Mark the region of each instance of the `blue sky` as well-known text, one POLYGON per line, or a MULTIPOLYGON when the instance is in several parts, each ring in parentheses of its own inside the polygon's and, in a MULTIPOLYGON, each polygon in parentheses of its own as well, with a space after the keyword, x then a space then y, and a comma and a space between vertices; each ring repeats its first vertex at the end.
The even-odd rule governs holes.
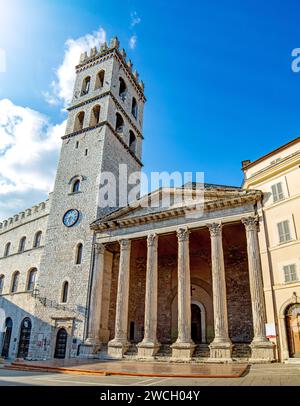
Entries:
POLYGON ((57 81, 56 71, 66 56, 66 40, 77 40, 102 28, 108 38, 116 34, 143 79, 148 100, 145 108, 143 157, 144 171, 204 171, 206 182, 238 185, 242 183, 241 160, 252 160, 300 135, 300 75, 291 71, 292 50, 300 46, 299 2, 290 0, 266 2, 251 0, 238 1, 230 0, 169 1, 165 0, 140 1, 126 0, 105 1, 57 0, 0 0, 0 48, 6 53, 6 71, 0 74, 0 218, 17 212, 45 197, 53 179, 59 144, 54 139, 66 117, 62 109, 65 100, 60 97, 54 105, 47 102, 46 92, 51 93, 51 82, 57 81), (37 147, 32 156, 30 149, 26 150, 27 158, 22 161, 13 153, 12 144, 17 149, 21 139, 31 135, 32 145, 45 141, 42 153, 37 147), (19 128, 18 138, 7 131, 18 124, 17 118, 26 116, 30 125, 19 128), (136 36, 136 46, 130 50, 129 41, 132 36, 136 36), (38 175, 39 163, 43 166, 41 180, 38 175), (1 103, 4 99, 4 111, 1 124, 1 103), (33 131, 38 131, 38 138, 32 136, 33 131), (14 125, 10 128, 12 116, 14 125))

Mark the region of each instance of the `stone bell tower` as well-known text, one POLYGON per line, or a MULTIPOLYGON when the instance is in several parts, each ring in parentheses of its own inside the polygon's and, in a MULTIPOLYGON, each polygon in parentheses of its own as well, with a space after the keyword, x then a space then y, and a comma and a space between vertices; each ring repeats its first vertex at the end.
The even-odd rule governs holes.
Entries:
MULTIPOLYGON (((98 218, 127 203, 120 199, 118 190, 119 182, 124 188, 124 179, 120 182, 120 165, 129 177, 131 173, 140 173, 141 168, 143 111, 145 100, 143 82, 139 81, 137 71, 133 71, 131 61, 127 60, 125 50, 120 50, 118 38, 113 38, 108 46, 105 42, 99 48, 92 48, 89 54, 83 53, 76 68, 76 78, 73 96, 68 112, 66 132, 62 139, 62 146, 51 203, 44 254, 41 265, 39 283, 39 295, 43 300, 43 304, 37 304, 37 316, 41 321, 37 333, 45 335, 44 342, 49 344, 49 348, 37 349, 43 357, 53 357, 58 332, 60 328, 66 329, 70 338, 67 349, 71 355, 76 343, 81 343, 84 338, 84 331, 86 323, 89 277, 93 262, 93 234, 89 225, 98 218), (116 200, 111 195, 112 202, 107 206, 101 188, 105 182, 111 186, 116 186, 116 200), (103 180, 103 175, 108 173, 110 177, 103 180)), ((126 194, 130 191, 127 187, 126 194)))

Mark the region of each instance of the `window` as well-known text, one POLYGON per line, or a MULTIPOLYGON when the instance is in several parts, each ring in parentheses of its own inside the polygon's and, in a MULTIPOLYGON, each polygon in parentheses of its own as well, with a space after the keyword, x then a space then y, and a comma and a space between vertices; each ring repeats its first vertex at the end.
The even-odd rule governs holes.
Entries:
POLYGON ((17 271, 15 272, 14 273, 12 277, 11 292, 12 293, 13 293, 17 292, 18 288, 19 278, 20 273, 17 271))
POLYGON ((127 89, 124 79, 120 77, 119 80, 120 84, 119 85, 119 95, 123 101, 125 101, 127 90, 127 89))
POLYGON ((104 84, 105 71, 103 70, 99 72, 96 77, 95 90, 102 88, 104 84))
POLYGON ((76 256, 75 263, 78 264, 76 265, 81 264, 82 260, 83 248, 83 244, 81 243, 79 243, 76 248, 76 256))
POLYGON ((78 149, 79 145, 79 141, 76 141, 76 143, 75 148, 78 149))
POLYGON ((277 224, 279 236, 279 242, 282 243, 290 241, 291 239, 290 229, 289 224, 289 220, 285 220, 277 224))
POLYGON ((133 96, 132 101, 132 105, 131 112, 133 116, 137 119, 138 113, 138 108, 136 99, 133 96))
POLYGON ((68 299, 68 290, 69 284, 66 280, 63 284, 62 291, 61 301, 62 303, 66 303, 68 299))
POLYGON ((100 117, 100 107, 101 106, 97 105, 92 109, 90 121, 90 125, 91 127, 95 126, 99 123, 100 117))
POLYGON ((272 186, 271 189, 272 189, 273 201, 274 203, 283 199, 284 199, 284 195, 282 185, 282 183, 280 182, 272 186))
POLYGON ((83 129, 85 113, 82 111, 78 113, 75 119, 74 130, 74 132, 81 131, 83 129))
POLYGON ((18 252, 20 253, 24 252, 25 248, 26 241, 26 237, 24 237, 26 236, 22 237, 19 243, 19 248, 18 252))
POLYGON ((76 193, 80 191, 80 181, 78 178, 73 184, 72 189, 72 193, 76 193))
POLYGON ((9 256, 10 252, 11 243, 9 242, 8 242, 5 247, 4 252, 4 257, 5 257, 9 256))
POLYGON ((89 91, 90 87, 91 77, 89 76, 87 77, 83 80, 82 87, 81 95, 86 95, 89 91))
POLYGON ((129 135, 129 146, 130 152, 131 150, 134 154, 135 153, 136 147, 136 137, 132 130, 130 130, 129 135))
POLYGON ((85 156, 89 155, 88 154, 88 149, 85 149, 85 156))
POLYGON ((36 277, 37 272, 36 268, 34 268, 30 270, 28 275, 27 288, 28 291, 32 291, 34 290, 36 277))
POLYGON ((123 134, 124 125, 124 121, 122 117, 119 113, 116 113, 116 130, 118 134, 123 134))
POLYGON ((33 247, 36 248, 40 247, 41 243, 42 232, 40 231, 39 231, 35 234, 34 243, 33 247))
POLYGON ((296 266, 295 264, 291 264, 283 267, 284 273, 285 282, 287 283, 297 281, 298 279, 297 277, 296 266))
POLYGON ((0 275, 0 296, 2 294, 4 285, 4 277, 5 279, 4 275, 0 275))

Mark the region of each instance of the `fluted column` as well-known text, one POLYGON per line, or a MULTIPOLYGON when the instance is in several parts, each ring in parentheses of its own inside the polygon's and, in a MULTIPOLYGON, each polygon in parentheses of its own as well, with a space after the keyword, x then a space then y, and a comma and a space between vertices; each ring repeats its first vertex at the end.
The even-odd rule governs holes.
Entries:
POLYGON ((95 254, 94 267, 91 288, 91 293, 89 311, 89 316, 88 333, 85 345, 92 346, 94 347, 93 354, 99 349, 101 344, 100 339, 101 308, 102 302, 104 266, 105 245, 99 244, 95 243, 95 254))
POLYGON ((127 337, 128 323, 128 313, 129 293, 130 271, 130 262, 131 240, 120 240, 120 253, 119 268, 118 283, 116 307, 115 330, 115 338, 108 343, 108 354, 117 358, 121 358, 126 351, 129 345, 127 337))
POLYGON ((232 345, 229 337, 228 330, 227 300, 226 293, 226 286, 225 273, 224 258, 222 240, 222 225, 218 223, 208 224, 211 240, 211 251, 212 273, 213 304, 214 318, 214 328, 215 336, 213 341, 210 345, 210 356, 212 360, 231 360, 232 345))
POLYGON ((158 272, 158 236, 155 234, 149 234, 147 240, 147 262, 146 281, 145 304, 144 336, 143 341, 138 344, 138 357, 153 357, 157 352, 160 346, 157 340, 157 306, 158 272))
POLYGON ((172 356, 176 358, 184 358, 182 359, 190 358, 194 350, 195 346, 191 338, 191 294, 190 271, 189 242, 189 230, 186 228, 181 228, 177 230, 178 246, 178 337, 176 342, 172 346, 172 356))
POLYGON ((253 216, 254 217, 243 218, 242 222, 245 226, 246 230, 248 259, 249 277, 250 289, 252 308, 253 326, 254 336, 251 344, 252 352, 252 360, 265 360, 272 361, 274 358, 274 345, 267 339, 265 331, 266 314, 264 297, 262 271, 258 237, 258 218, 253 216))

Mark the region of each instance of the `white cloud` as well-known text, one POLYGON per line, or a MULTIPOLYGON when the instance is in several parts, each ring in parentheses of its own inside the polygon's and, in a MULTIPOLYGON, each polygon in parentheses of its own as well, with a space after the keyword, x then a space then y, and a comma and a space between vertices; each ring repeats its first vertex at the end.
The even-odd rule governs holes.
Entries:
POLYGON ((88 34, 77 39, 68 39, 65 43, 65 52, 63 61, 56 71, 56 78, 50 85, 50 91, 44 92, 44 95, 47 102, 52 105, 58 105, 62 103, 65 107, 70 103, 72 96, 75 77, 75 66, 78 64, 81 53, 87 51, 88 53, 93 46, 99 48, 101 43, 105 42, 106 38, 106 32, 101 28, 91 34, 88 34))
POLYGON ((44 199, 52 188, 53 184, 61 141, 61 137, 64 133, 65 126, 65 122, 57 125, 52 125, 49 121, 47 117, 36 111, 26 107, 17 106, 7 99, 2 99, 0 102, 0 217, 2 218, 24 209, 29 205, 34 203, 33 198, 39 200, 44 199))
POLYGON ((137 37, 136 35, 132 35, 129 40, 129 46, 131 49, 135 49, 137 42, 137 37))
POLYGON ((131 18, 131 22, 130 27, 132 28, 137 25, 140 24, 141 20, 141 19, 138 15, 136 11, 132 11, 134 12, 131 12, 130 16, 131 18))

